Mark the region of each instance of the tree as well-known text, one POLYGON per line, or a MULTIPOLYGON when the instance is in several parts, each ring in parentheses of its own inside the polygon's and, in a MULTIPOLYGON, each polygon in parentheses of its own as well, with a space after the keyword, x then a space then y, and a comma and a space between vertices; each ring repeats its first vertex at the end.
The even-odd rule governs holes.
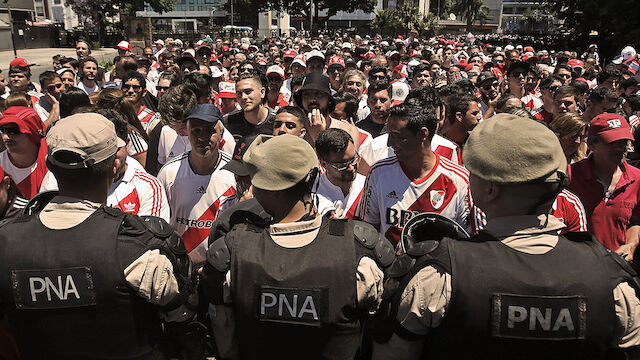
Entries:
POLYGON ((81 20, 84 24, 85 29, 97 29, 100 43, 101 42, 105 18, 117 15, 128 15, 135 14, 135 11, 139 11, 144 9, 146 2, 150 5, 154 11, 162 13, 172 9, 177 0, 131 0, 127 1, 123 0, 65 0, 65 4, 71 7, 75 13, 80 15, 81 20))
POLYGON ((430 13, 425 16, 419 12, 418 8, 406 2, 398 8, 394 9, 385 9, 376 11, 375 16, 370 25, 371 29, 383 35, 391 35, 395 36, 399 33, 404 33, 411 29, 416 29, 419 33, 423 33, 434 30, 436 26, 436 17, 430 13))
POLYGON ((640 14, 640 0, 618 0, 614 1, 606 0, 535 0, 547 4, 557 14, 558 18, 564 21, 564 26, 570 30, 576 43, 585 47, 591 42, 597 42, 600 47, 601 54, 610 59, 620 53, 621 49, 628 45, 634 45, 638 50, 640 35, 640 29, 637 25, 637 14, 640 14), (599 35, 595 38, 590 38, 589 34, 593 30, 597 31, 599 35))
POLYGON ((453 5, 452 10, 454 13, 459 14, 462 18, 466 20, 466 28, 467 32, 472 31, 473 23, 477 21, 483 23, 487 20, 489 11, 488 7, 484 5, 482 0, 457 0, 453 5))

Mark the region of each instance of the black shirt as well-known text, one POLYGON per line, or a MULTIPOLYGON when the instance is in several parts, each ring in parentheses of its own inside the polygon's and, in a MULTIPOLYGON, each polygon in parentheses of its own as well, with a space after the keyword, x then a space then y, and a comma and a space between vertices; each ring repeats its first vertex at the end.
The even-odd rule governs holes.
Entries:
POLYGON ((359 128, 370 133, 373 138, 375 138, 382 134, 386 133, 385 128, 386 123, 380 124, 373 122, 371 113, 366 118, 354 124, 359 128))
POLYGON ((267 108, 268 112, 266 119, 257 125, 255 125, 247 121, 242 111, 233 112, 225 116, 223 121, 226 129, 237 139, 242 137, 251 136, 262 134, 272 135, 273 131, 275 114, 273 110, 267 108))

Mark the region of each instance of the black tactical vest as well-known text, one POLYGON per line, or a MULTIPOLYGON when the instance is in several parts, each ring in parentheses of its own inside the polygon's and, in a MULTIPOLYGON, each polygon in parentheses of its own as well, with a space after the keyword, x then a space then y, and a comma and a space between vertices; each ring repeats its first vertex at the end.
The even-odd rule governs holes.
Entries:
POLYGON ((14 221, 0 228, 0 295, 2 312, 9 317, 10 331, 16 339, 23 359, 157 359, 162 357, 158 349, 161 325, 154 307, 135 294, 126 282, 123 271, 128 264, 119 263, 124 254, 118 254, 120 241, 135 241, 135 239, 118 239, 119 230, 126 214, 114 209, 102 208, 97 210, 84 221, 71 229, 50 230, 41 223, 37 214, 14 221))
POLYGON ((567 234, 573 241, 561 236, 556 246, 544 255, 528 254, 514 250, 485 232, 466 241, 445 239, 440 246, 448 251, 440 252, 441 256, 449 254, 452 278, 452 293, 450 303, 441 325, 432 331, 425 349, 431 359, 599 359, 606 357, 607 350, 612 344, 616 321, 613 299, 613 288, 621 282, 632 278, 612 259, 613 255, 588 234, 567 234))
POLYGON ((270 237, 267 230, 245 225, 236 228, 236 235, 231 258, 232 291, 241 356, 245 359, 353 359, 360 343, 360 326, 356 312, 356 282, 355 275, 359 260, 354 239, 353 226, 344 221, 330 220, 325 217, 316 238, 309 244, 300 248, 284 248, 276 244, 270 237))

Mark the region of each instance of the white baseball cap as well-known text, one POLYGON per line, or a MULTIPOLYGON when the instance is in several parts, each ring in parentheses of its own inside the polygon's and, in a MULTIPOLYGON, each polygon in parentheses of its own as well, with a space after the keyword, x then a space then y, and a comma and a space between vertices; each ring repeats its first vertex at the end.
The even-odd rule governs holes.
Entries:
POLYGON ((165 42, 161 39, 159 39, 155 41, 154 44, 159 44, 163 46, 165 45, 165 42))
POLYGON ((218 78, 223 76, 223 73, 218 66, 210 66, 211 72, 211 76, 214 78, 218 78))
POLYGON ((624 61, 626 61, 636 56, 636 51, 633 47, 629 46, 627 46, 621 51, 621 55, 622 55, 624 61))
POLYGON ((273 73, 275 73, 279 75, 284 79, 285 78, 285 74, 283 69, 279 66, 277 65, 273 65, 269 67, 266 72, 266 76, 268 76, 273 73))
POLYGON ((310 59, 315 58, 319 58, 323 61, 325 60, 325 56, 324 55, 321 51, 317 50, 313 50, 305 54, 305 61, 308 63, 310 59))
POLYGON ((304 55, 302 54, 299 55, 297 55, 292 62, 291 66, 292 65, 296 63, 306 68, 306 64, 304 55))

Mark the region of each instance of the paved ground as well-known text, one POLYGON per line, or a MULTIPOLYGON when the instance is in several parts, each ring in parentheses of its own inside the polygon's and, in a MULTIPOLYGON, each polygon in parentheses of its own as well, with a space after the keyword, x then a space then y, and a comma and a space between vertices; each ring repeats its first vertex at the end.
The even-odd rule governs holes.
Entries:
MULTIPOLYGON (((75 58, 76 56, 75 49, 69 48, 42 48, 40 49, 32 49, 18 50, 17 53, 18 57, 25 58, 29 63, 33 63, 37 64, 31 67, 32 75, 32 81, 37 81, 39 75, 44 71, 52 69, 52 56, 59 54, 66 56, 75 58)), ((110 48, 100 48, 102 49, 92 51, 92 56, 96 58, 99 62, 112 61, 114 56, 117 55, 117 50, 110 48)), ((7 76, 10 61, 14 59, 14 55, 13 51, 0 51, 0 68, 5 76, 7 76)))

